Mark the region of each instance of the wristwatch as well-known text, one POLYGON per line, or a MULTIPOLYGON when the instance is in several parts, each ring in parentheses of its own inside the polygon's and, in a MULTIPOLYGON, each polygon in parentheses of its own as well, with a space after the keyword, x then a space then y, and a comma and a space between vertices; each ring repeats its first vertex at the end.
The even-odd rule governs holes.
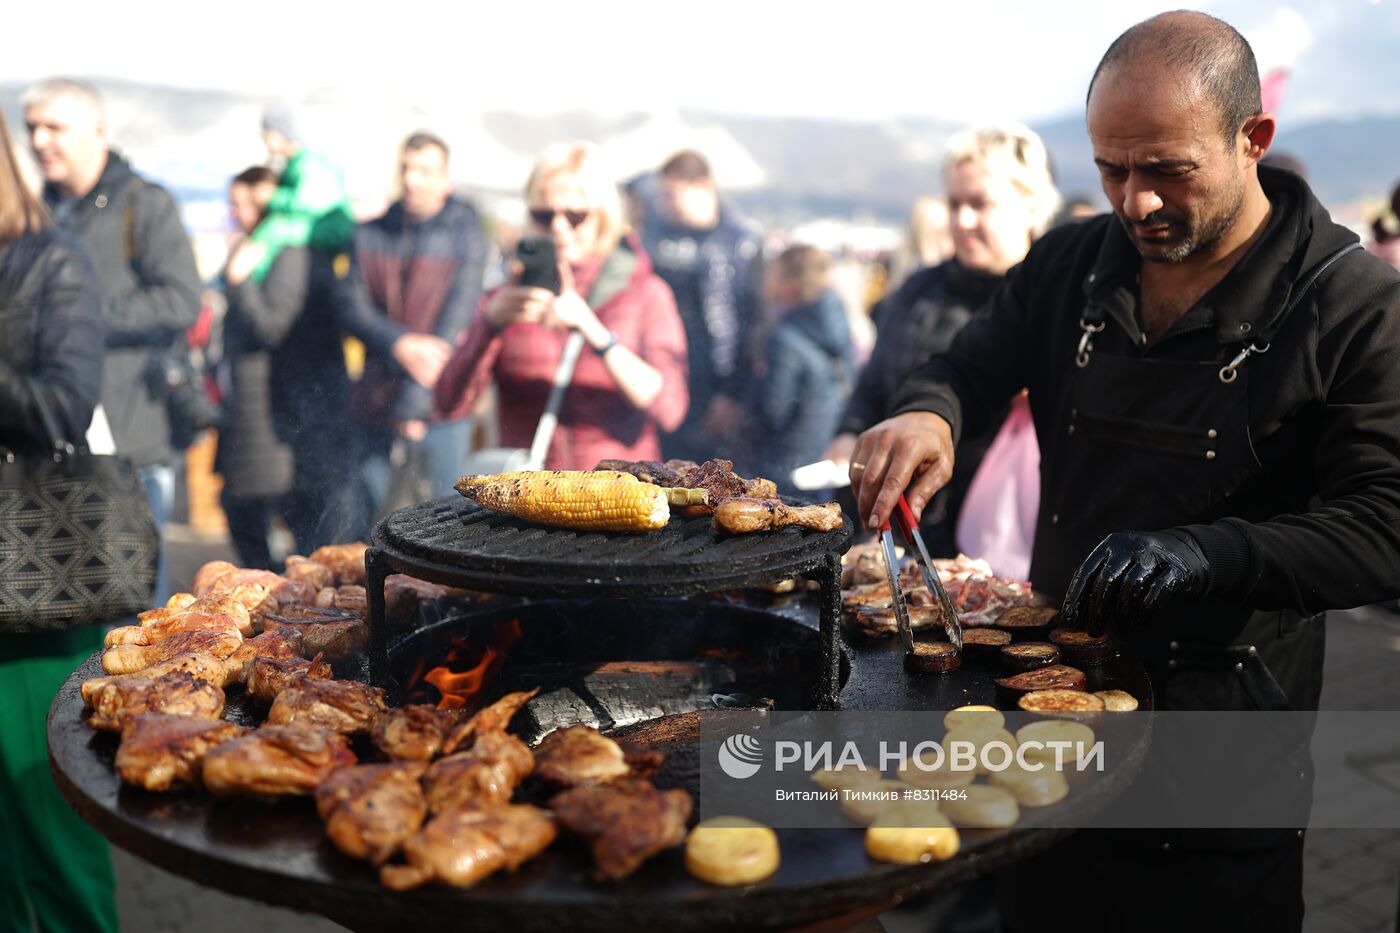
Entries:
POLYGON ((605 357, 608 352, 619 344, 620 340, 616 332, 610 330, 606 341, 602 346, 593 348, 595 353, 600 357, 605 357))

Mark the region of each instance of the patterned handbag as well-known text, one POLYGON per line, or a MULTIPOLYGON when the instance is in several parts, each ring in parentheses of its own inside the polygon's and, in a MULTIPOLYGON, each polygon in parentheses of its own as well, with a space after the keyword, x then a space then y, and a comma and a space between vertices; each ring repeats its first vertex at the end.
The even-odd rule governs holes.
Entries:
POLYGON ((54 452, 48 457, 18 456, 11 452, 0 453, 0 632, 54 631, 115 620, 149 608, 155 589, 160 540, 143 488, 131 463, 124 458, 93 454, 64 440, 46 403, 38 393, 33 396, 54 452))

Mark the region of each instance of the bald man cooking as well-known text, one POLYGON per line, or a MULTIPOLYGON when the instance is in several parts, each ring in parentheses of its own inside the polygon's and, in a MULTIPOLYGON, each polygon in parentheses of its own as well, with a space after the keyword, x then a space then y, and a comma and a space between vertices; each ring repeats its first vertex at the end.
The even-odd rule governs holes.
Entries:
MULTIPOLYGON (((977 318, 907 384, 890 418, 861 435, 851 461, 861 514, 872 528, 883 523, 902 491, 918 513, 950 475, 956 437, 981 430, 1021 388, 1027 388, 1042 451, 1042 496, 1030 573, 1035 589, 1063 600, 1063 625, 1115 632, 1147 665, 1160 710, 1316 710, 1321 688, 1325 612, 1400 596, 1400 274, 1357 248, 1355 236, 1333 221, 1299 176, 1258 164, 1274 139, 1276 120, 1261 109, 1259 74, 1251 48, 1231 26, 1201 13, 1177 12, 1154 17, 1129 29, 1110 46, 1089 85, 1086 125, 1112 214, 1051 232, 1036 244, 977 318)), ((1087 832, 1008 873, 1001 906, 1007 933, 1082 928, 1093 919, 1104 929, 1301 929, 1302 828, 1293 826, 1233 832, 1193 829, 1087 832)), ((1172 763, 1156 756, 1143 771, 1159 789, 1172 779, 1172 763)), ((1289 779, 1310 786, 1305 746, 1289 779)), ((1259 778, 1281 780, 1278 767, 1259 778)))

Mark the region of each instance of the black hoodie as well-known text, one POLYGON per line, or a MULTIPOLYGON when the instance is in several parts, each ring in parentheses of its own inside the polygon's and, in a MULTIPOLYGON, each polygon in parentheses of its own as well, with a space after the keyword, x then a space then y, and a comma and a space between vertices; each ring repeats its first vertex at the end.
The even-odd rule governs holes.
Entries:
MULTIPOLYGON (((1304 615, 1379 602, 1400 595, 1400 354, 1400 274, 1381 260, 1358 250, 1338 261, 1318 279, 1266 352, 1249 358, 1248 428, 1254 463, 1235 496, 1180 515, 1179 524, 1199 541, 1211 564, 1210 594, 1223 611, 1290 610, 1304 615)), ((1092 303, 1106 311, 1105 330, 1094 337, 1095 351, 1130 357, 1226 364, 1278 318, 1309 269, 1357 238, 1332 220, 1298 175, 1261 165, 1258 176, 1273 206, 1269 227, 1250 252, 1159 341, 1146 347, 1135 313, 1138 256, 1111 214, 1053 231, 1040 240, 983 312, 963 329, 948 351, 916 373, 896 402, 896 411, 937 411, 961 433, 981 431, 1015 393, 1027 387, 1042 452, 1042 507, 1031 576, 1038 589, 1058 598, 1069 583, 1063 570, 1037 575, 1042 531, 1057 519, 1056 440, 1066 434, 1073 416, 1069 397, 1085 308, 1092 303)), ((1152 481, 1152 477, 1113 477, 1119 463, 1103 462, 1104 489, 1152 481)), ((1102 534, 1138 528, 1130 495, 1120 506, 1118 527, 1103 527, 1102 534)), ((1070 555, 1070 567, 1088 554, 1070 555)))

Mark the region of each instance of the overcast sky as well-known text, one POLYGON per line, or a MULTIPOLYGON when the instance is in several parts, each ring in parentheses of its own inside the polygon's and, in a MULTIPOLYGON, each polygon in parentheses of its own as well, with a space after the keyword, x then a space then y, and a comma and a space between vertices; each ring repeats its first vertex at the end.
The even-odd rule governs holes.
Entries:
MULTIPOLYGON (((855 119, 918 115, 966 122, 1058 116, 1078 110, 1092 68, 1110 40, 1130 24, 1176 4, 1141 0, 967 0, 963 2, 730 0, 627 2, 560 0, 481 4, 432 0, 360 5, 292 0, 241 0, 229 4, 163 0, 79 1, 64 3, 16 2, 5 12, 14 36, 0 62, 0 80, 22 81, 59 72, 114 77, 188 87, 216 87, 296 97, 324 86, 368 87, 438 107, 448 100, 465 110, 519 110, 535 113, 582 107, 609 112, 674 106, 740 113, 855 119)), ((1369 112, 1400 113, 1400 0, 1343 0, 1282 4, 1223 0, 1193 5, 1233 22, 1255 46, 1262 67, 1294 65, 1282 116, 1295 119, 1369 112)))

